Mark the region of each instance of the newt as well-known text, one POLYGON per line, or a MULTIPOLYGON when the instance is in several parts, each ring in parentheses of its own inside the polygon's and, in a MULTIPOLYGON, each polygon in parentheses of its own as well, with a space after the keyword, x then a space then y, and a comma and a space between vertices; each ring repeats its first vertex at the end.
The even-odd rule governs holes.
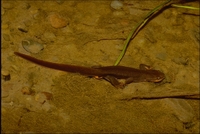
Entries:
POLYGON ((165 77, 164 73, 160 72, 162 71, 154 70, 150 69, 150 67, 146 65, 142 64, 140 64, 140 69, 137 69, 129 67, 121 66, 117 66, 91 67, 87 67, 74 65, 64 64, 60 64, 46 61, 37 59, 33 57, 17 52, 14 52, 14 54, 18 56, 34 63, 48 68, 55 69, 68 72, 74 73, 78 73, 82 75, 93 77, 97 77, 102 78, 108 81, 114 86, 118 88, 124 88, 125 86, 126 85, 133 82, 152 82, 156 83, 157 82, 161 82, 165 77), (125 79, 125 81, 123 82, 121 82, 117 79, 125 79))

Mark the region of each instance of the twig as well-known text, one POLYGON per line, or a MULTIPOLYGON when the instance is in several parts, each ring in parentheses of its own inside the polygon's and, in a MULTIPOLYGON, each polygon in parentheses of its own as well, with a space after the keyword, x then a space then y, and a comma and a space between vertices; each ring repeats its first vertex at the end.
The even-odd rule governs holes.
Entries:
POLYGON ((183 99, 187 99, 200 100, 200 93, 193 93, 195 94, 190 94, 188 95, 184 94, 174 95, 170 95, 156 96, 136 96, 129 98, 125 99, 121 99, 121 100, 132 101, 130 100, 141 99, 150 100, 154 99, 158 99, 171 98, 183 99))

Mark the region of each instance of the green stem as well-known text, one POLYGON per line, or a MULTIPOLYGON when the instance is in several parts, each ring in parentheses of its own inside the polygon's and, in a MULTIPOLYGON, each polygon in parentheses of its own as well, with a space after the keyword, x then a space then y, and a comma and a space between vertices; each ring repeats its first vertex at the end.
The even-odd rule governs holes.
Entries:
POLYGON ((119 56, 114 65, 115 66, 117 66, 123 57, 125 53, 129 43, 132 37, 133 38, 134 38, 141 28, 146 24, 149 19, 150 18, 154 15, 159 11, 170 4, 168 3, 172 0, 168 0, 158 6, 152 10, 144 17, 142 21, 139 22, 129 34, 127 40, 126 38, 125 44, 122 51, 119 56))
POLYGON ((184 6, 173 4, 171 4, 171 6, 180 8, 184 8, 196 10, 200 10, 200 8, 193 7, 189 6, 184 6))

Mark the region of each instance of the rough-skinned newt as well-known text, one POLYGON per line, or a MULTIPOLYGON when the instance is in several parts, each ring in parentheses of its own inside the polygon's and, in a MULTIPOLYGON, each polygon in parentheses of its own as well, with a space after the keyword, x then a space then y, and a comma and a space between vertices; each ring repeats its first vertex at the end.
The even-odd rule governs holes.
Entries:
POLYGON ((132 82, 158 82, 162 81, 165 77, 165 75, 161 72, 157 70, 152 70, 148 68, 150 67, 143 64, 140 65, 140 69, 131 68, 131 67, 119 66, 115 66, 95 67, 88 67, 72 65, 65 64, 61 64, 49 62, 37 59, 32 57, 18 52, 14 52, 14 54, 23 58, 36 64, 46 67, 50 68, 64 71, 73 73, 77 73, 88 76, 94 76, 92 77, 98 76, 98 77, 106 79, 108 81, 114 86, 118 88, 122 88, 127 84, 131 83, 132 82), (125 82, 119 82, 118 79, 125 79, 125 82))

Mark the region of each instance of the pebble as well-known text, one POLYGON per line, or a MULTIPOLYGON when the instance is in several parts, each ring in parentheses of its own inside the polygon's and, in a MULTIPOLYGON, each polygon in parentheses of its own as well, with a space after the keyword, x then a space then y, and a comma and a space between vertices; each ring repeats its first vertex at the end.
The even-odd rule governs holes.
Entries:
POLYGON ((167 56, 166 52, 160 52, 156 54, 156 58, 157 58, 164 61, 166 60, 167 56))
POLYGON ((31 39, 26 39, 22 41, 22 45, 24 49, 28 52, 33 53, 35 54, 40 52, 40 51, 44 49, 44 46, 41 44, 31 39))
POLYGON ((47 100, 52 100, 53 98, 53 97, 52 93, 46 92, 40 92, 45 95, 47 100))
POLYGON ((10 76, 10 72, 7 70, 2 70, 1 72, 2 76, 5 81, 9 81, 11 79, 10 76))
POLYGON ((22 3, 21 6, 22 9, 29 9, 31 7, 30 4, 26 3, 22 3))
POLYGON ((181 57, 177 57, 176 59, 176 57, 173 59, 171 60, 175 62, 175 63, 181 65, 179 64, 186 65, 188 64, 188 59, 186 58, 181 57))
POLYGON ((43 35, 45 39, 50 41, 54 41, 56 37, 54 33, 50 32, 45 32, 43 35))
POLYGON ((62 28, 67 26, 68 24, 68 22, 63 18, 57 14, 51 14, 53 15, 49 15, 49 19, 52 27, 57 28, 62 28))
POLYGON ((122 11, 114 11, 113 14, 115 16, 124 16, 126 14, 122 11))
POLYGON ((111 7, 114 9, 118 10, 122 8, 123 7, 123 3, 122 2, 117 0, 113 0, 111 3, 111 7))
POLYGON ((190 91, 196 88, 198 89, 199 85, 199 76, 198 78, 196 74, 199 74, 199 72, 185 67, 184 69, 180 68, 178 68, 176 75, 175 82, 174 80, 173 85, 179 87, 190 90, 190 91))
POLYGON ((35 96, 35 101, 42 103, 43 103, 47 100, 45 95, 41 93, 37 93, 35 96))
POLYGON ((34 15, 38 13, 39 11, 39 9, 33 8, 30 9, 30 14, 34 15))
POLYGON ((28 27, 24 24, 26 23, 21 23, 18 25, 18 29, 19 31, 27 33, 28 31, 28 27))
POLYGON ((64 2, 64 0, 57 0, 55 1, 59 4, 63 4, 64 2))
POLYGON ((171 114, 176 116, 178 119, 184 123, 186 123, 191 122, 194 117, 194 111, 192 107, 187 103, 187 101, 179 99, 163 99, 162 102, 165 107, 167 106, 170 110, 172 112, 171 114))
POLYGON ((35 93, 31 88, 27 87, 23 87, 21 91, 24 95, 34 95, 35 93))
POLYGON ((27 27, 31 26, 32 24, 33 26, 33 22, 30 20, 26 20, 25 22, 24 20, 24 25, 27 27))
POLYGON ((46 102, 46 100, 50 100, 54 97, 53 96, 51 93, 47 92, 38 92, 40 93, 36 94, 35 99, 36 101, 42 103, 46 102))
POLYGON ((52 107, 52 105, 48 102, 44 102, 46 103, 43 103, 41 108, 39 109, 46 111, 46 112, 50 110, 52 107))

